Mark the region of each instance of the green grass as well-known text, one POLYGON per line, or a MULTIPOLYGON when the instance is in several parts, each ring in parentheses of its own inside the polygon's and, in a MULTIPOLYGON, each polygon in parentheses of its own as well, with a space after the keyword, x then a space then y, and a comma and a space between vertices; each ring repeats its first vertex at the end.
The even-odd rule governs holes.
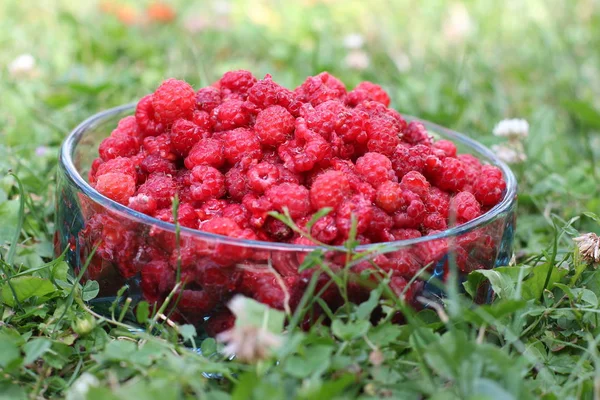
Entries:
POLYGON ((453 36, 448 21, 453 1, 376 1, 230 2, 230 14, 218 14, 218 2, 176 2, 178 17, 173 23, 126 26, 112 16, 99 12, 96 4, 55 0, 32 7, 24 1, 8 0, 0 3, 0 45, 0 298, 0 398, 62 398, 85 372, 100 380, 88 393, 89 399, 161 398, 239 399, 294 398, 410 398, 461 399, 592 398, 600 396, 599 306, 600 272, 580 261, 571 239, 578 232, 600 231, 600 119, 600 8, 595 1, 466 1, 472 29, 464 36, 453 36), (130 333, 117 314, 111 320, 92 315, 84 302, 98 291, 94 284, 79 285, 61 258, 55 259, 52 247, 55 174, 58 146, 67 133, 87 116, 110 107, 131 102, 152 90, 166 77, 175 76, 200 87, 217 79, 225 70, 247 68, 258 76, 271 73, 277 81, 294 88, 308 76, 327 69, 352 86, 363 79, 380 83, 389 91, 396 109, 469 134, 488 145, 500 142, 490 133, 499 119, 525 117, 530 123, 526 162, 513 167, 520 183, 516 249, 518 267, 499 269, 497 274, 471 274, 470 282, 489 279, 498 294, 491 305, 472 307, 467 295, 448 298, 447 316, 441 319, 432 310, 412 315, 407 325, 366 326, 359 321, 366 310, 382 298, 338 316, 332 327, 315 327, 310 332, 288 331, 284 337, 286 345, 269 359, 253 364, 225 360, 212 339, 201 342, 204 357, 186 349, 195 336, 190 326, 174 327, 140 314, 141 325, 156 327, 154 336, 130 333), (343 61, 348 52, 342 38, 353 32, 362 32, 371 64, 364 70, 351 70, 343 61), (37 58, 32 76, 13 78, 5 66, 22 52, 37 58), (202 372, 222 374, 222 379, 206 379, 202 372), (190 32, 190 24, 205 24, 200 31, 190 32), (382 363, 368 361, 375 349, 382 363))

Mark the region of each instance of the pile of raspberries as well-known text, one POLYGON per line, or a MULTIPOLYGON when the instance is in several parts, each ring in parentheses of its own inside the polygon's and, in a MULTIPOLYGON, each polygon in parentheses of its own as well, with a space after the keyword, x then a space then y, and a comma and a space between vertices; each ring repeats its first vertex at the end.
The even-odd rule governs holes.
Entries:
MULTIPOLYGON (((125 117, 99 147, 99 157, 92 163, 88 182, 101 194, 134 210, 168 222, 174 222, 172 203, 175 196, 179 197, 178 222, 181 226, 235 238, 306 245, 341 245, 348 239, 354 219, 357 242, 364 244, 395 241, 429 235, 472 220, 499 203, 507 188, 501 171, 468 154, 457 154, 457 148, 450 140, 434 140, 419 121, 406 122, 397 111, 389 108, 390 96, 378 85, 365 81, 348 91, 342 82, 327 72, 311 77, 293 91, 274 82, 269 74, 260 81, 246 70, 226 72, 218 82, 196 91, 186 82, 170 78, 138 102, 134 116, 125 117), (269 215, 269 211, 286 212, 303 231, 314 214, 325 207, 331 210, 310 228, 310 239, 269 215)), ((188 281, 177 306, 184 317, 201 319, 223 308, 210 319, 226 327, 232 318, 221 305, 236 292, 246 294, 277 308, 284 308, 283 300, 300 296, 287 293, 281 282, 293 292, 302 287, 298 280, 308 278, 298 272, 299 258, 229 245, 200 243, 198 239, 182 235, 180 247, 167 232, 132 233, 127 224, 106 212, 91 216, 79 238, 100 242, 97 252, 101 260, 115 263, 122 276, 129 277, 140 274, 145 297, 159 303, 173 286, 176 264, 188 281), (268 259, 280 276, 239 267, 244 264, 255 265, 268 259)), ((392 272, 392 285, 406 296, 406 283, 420 268, 448 249, 423 246, 419 251, 377 256, 381 269, 392 272)), ((471 253, 493 245, 494 236, 478 234, 468 238, 463 245, 463 269, 489 268, 469 261, 471 253)), ((366 265, 357 265, 356 272, 370 268, 366 265)))

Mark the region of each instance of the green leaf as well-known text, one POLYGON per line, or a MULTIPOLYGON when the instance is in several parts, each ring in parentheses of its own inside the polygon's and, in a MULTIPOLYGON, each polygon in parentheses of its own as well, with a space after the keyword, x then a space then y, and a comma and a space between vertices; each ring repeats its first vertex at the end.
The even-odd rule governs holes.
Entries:
POLYGON ((473 387, 473 392, 478 396, 483 396, 486 398, 497 400, 514 400, 518 399, 506 390, 498 383, 492 380, 484 378, 479 378, 474 381, 473 387))
POLYGON ((217 352, 217 348, 215 339, 211 338, 207 338, 202 341, 202 342, 200 346, 201 353, 205 356, 209 356, 217 352))
POLYGON ((17 364, 21 358, 20 347, 24 340, 15 330, 7 328, 2 328, 0 331, 0 367, 6 370, 9 370, 17 364))
POLYGON ((318 220, 327 215, 333 210, 329 207, 325 207, 316 212, 307 223, 306 226, 306 232, 311 232, 312 227, 318 220))
POLYGON ((355 314, 356 314, 357 319, 362 320, 369 318, 372 312, 377 306, 379 303, 379 299, 383 291, 383 287, 380 286, 370 292, 369 299, 358 306, 355 314))
POLYGON ((331 362, 331 355, 333 351, 333 347, 324 345, 317 345, 306 348, 303 356, 292 356, 287 359, 283 366, 286 373, 301 379, 311 376, 317 376, 319 375, 328 369, 331 362))
POLYGON ((50 340, 43 338, 37 338, 39 339, 34 339, 26 343, 23 347, 25 353, 24 364, 29 365, 42 356, 51 348, 52 344, 50 340))
POLYGON ((0 244, 12 241, 13 237, 15 234, 15 228, 17 225, 20 203, 18 199, 14 199, 16 200, 11 200, 0 203, 0 221, 2 221, 2 224, 0 224, 0 244))
POLYGON ((367 320, 359 320, 351 322, 343 323, 341 320, 337 319, 331 324, 332 333, 339 338, 346 341, 358 338, 364 336, 368 331, 372 324, 367 320))
POLYGON ((465 290, 473 297, 475 296, 477 289, 482 282, 487 279, 492 286, 492 288, 498 297, 507 299, 514 297, 516 286, 521 273, 521 278, 525 278, 531 271, 531 266, 522 266, 520 267, 500 267, 489 270, 478 270, 471 272, 468 276, 467 281, 463 283, 465 290))
POLYGON ((283 329, 285 317, 285 313, 275 309, 271 308, 266 305, 249 298, 239 295, 234 297, 233 301, 240 302, 235 306, 244 311, 236 314, 236 318, 235 325, 240 327, 245 326, 262 327, 274 333, 280 333, 283 329))
POLYGON ((179 327, 179 331, 184 341, 190 341, 194 339, 197 335, 196 330, 194 326, 189 324, 184 324, 186 325, 182 325, 179 327))
MULTIPOLYGON (((47 279, 31 276, 22 276, 10 279, 10 282, 19 302, 25 301, 35 297, 39 298, 56 291, 55 286, 47 279)), ((8 283, 5 283, 0 287, 2 302, 10 307, 14 307, 16 303, 13 293, 8 283)))
POLYGON ((136 311, 136 319, 138 323, 143 324, 147 322, 150 314, 149 303, 146 301, 141 301, 137 304, 136 311))
POLYGON ((69 269, 69 265, 64 261, 60 261, 55 263, 52 269, 52 273, 51 274, 53 279, 56 280, 66 281, 69 269))
POLYGON ((89 301, 93 299, 98 295, 99 291, 99 285, 97 281, 89 280, 84 285, 82 291, 82 299, 85 301, 89 301))
POLYGON ((545 288, 552 288, 555 283, 560 281, 569 271, 565 269, 556 267, 556 266, 550 263, 545 263, 537 266, 532 269, 532 274, 522 283, 522 299, 538 299, 541 297, 542 293, 545 288), (550 278, 548 279, 548 274, 550 274, 550 278), (547 278, 548 282, 546 282, 547 278))

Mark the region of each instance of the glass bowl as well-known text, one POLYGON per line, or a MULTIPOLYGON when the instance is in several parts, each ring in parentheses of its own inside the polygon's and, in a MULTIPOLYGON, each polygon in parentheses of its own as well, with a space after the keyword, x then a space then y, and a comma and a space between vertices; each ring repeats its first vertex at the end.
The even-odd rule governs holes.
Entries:
MULTIPOLYGON (((308 254, 315 250, 315 246, 237 239, 176 226, 130 209, 102 195, 89 185, 86 178, 93 160, 97 157, 99 144, 116 126, 120 119, 135 112, 135 105, 125 105, 96 114, 82 123, 71 132, 62 145, 58 173, 55 248, 58 255, 66 251, 67 262, 77 272, 91 259, 83 278, 97 280, 101 289, 95 302, 112 302, 120 289, 126 287, 124 294, 135 302, 143 299, 158 306, 172 290, 178 276, 185 281, 184 289, 177 294, 176 307, 170 311, 172 317, 204 328, 208 334, 214 334, 229 325, 232 319, 225 305, 235 293, 248 295, 271 306, 289 311, 297 304, 305 290, 314 268, 299 272, 299 268, 308 254)), ((363 261, 351 267, 352 276, 363 277, 375 264, 386 270, 386 265, 394 264, 395 274, 390 286, 393 291, 416 305, 416 297, 432 298, 441 294, 431 279, 445 280, 451 265, 455 265, 461 278, 474 269, 488 269, 508 264, 511 255, 514 233, 517 185, 513 172, 487 148, 463 135, 428 122, 422 121, 431 133, 453 141, 461 152, 472 154, 502 170, 507 187, 501 202, 476 219, 433 235, 392 242, 360 246, 355 250, 365 255, 363 261)), ((334 310, 342 301, 337 290, 325 289, 327 277, 324 273, 317 281, 325 302, 334 310)), ((346 256, 344 248, 320 249, 332 270, 340 269, 346 256)), ((345 298, 358 302, 368 298, 369 289, 358 279, 350 282, 345 298)), ((485 301, 487 291, 482 289, 479 301, 485 301)))

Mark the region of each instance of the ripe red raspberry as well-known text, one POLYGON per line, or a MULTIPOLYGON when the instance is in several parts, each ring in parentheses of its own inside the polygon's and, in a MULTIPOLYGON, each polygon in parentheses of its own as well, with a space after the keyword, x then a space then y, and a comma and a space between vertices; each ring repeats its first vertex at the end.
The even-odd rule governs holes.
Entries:
POLYGON ((390 103, 390 99, 387 93, 380 86, 370 82, 365 81, 358 84, 353 90, 349 92, 346 98, 346 103, 353 107, 365 101, 376 101, 388 107, 390 103))
POLYGON ((392 229, 391 233, 396 241, 402 240, 406 240, 416 238, 418 238, 422 236, 420 231, 416 229, 392 229))
POLYGON ((99 147, 99 156, 105 161, 118 157, 131 157, 139 151, 139 142, 137 138, 132 136, 128 136, 123 134, 119 134, 114 136, 109 136, 102 141, 99 147))
POLYGON ((120 173, 128 175, 136 179, 137 175, 135 166, 132 160, 128 158, 124 157, 118 157, 109 160, 105 162, 98 165, 97 169, 95 173, 95 177, 99 177, 107 173, 120 173))
POLYGON ((274 105, 279 105, 287 109, 292 115, 297 116, 297 112, 302 103, 294 99, 294 94, 289 90, 281 86, 273 81, 271 75, 267 74, 264 79, 257 81, 248 91, 248 100, 263 109, 274 105))
POLYGON ((402 195, 402 189, 399 183, 388 181, 381 184, 378 188, 376 194, 375 202, 377 206, 389 213, 392 213, 400 209, 404 204, 404 198, 402 195))
POLYGON ((420 144, 427 145, 431 145, 433 141, 431 137, 428 133, 425 127, 421 122, 415 121, 411 121, 407 127, 404 131, 402 136, 403 140, 410 144, 415 145, 420 144))
POLYGON ((224 150, 224 144, 222 140, 211 138, 206 138, 200 140, 192 147, 184 161, 185 166, 190 170, 199 165, 208 165, 217 168, 219 168, 224 165, 225 161, 224 150))
POLYGON ((211 315, 209 319, 204 322, 204 329, 210 337, 214 337, 220 333, 229 330, 233 328, 235 323, 235 316, 227 309, 222 309, 211 315))
POLYGON ((444 139, 436 141, 433 145, 433 149, 438 149, 442 151, 445 157, 453 157, 455 158, 457 154, 457 150, 456 145, 452 142, 448 140, 442 140, 444 139))
POLYGON ((339 116, 346 113, 346 108, 338 101, 334 100, 330 100, 320 104, 314 108, 308 106, 303 112, 303 116, 307 122, 307 126, 313 131, 324 137, 325 139, 329 139, 332 133, 336 127, 338 122, 339 116))
POLYGON ((475 197, 483 206, 493 206, 497 204, 501 201, 506 189, 506 184, 502 176, 501 170, 496 167, 488 165, 484 165, 481 169, 479 176, 475 181, 473 185, 473 189, 475 197))
POLYGON ((186 157, 193 146, 201 139, 208 136, 209 133, 203 130, 192 122, 184 119, 178 119, 173 124, 169 135, 172 149, 174 153, 182 157, 186 157))
POLYGON ((281 221, 271 217, 268 217, 263 227, 264 232, 268 235, 269 239, 278 242, 284 242, 290 239, 293 235, 293 231, 291 228, 281 221))
POLYGON ((402 177, 400 184, 403 190, 408 190, 413 192, 420 196, 421 198, 425 199, 429 192, 430 184, 427 180, 421 173, 415 171, 411 171, 402 177))
POLYGON ((249 222, 250 214, 246 207, 240 204, 229 204, 222 208, 221 213, 223 217, 232 219, 243 229, 250 227, 249 222))
POLYGON ((247 178, 247 172, 241 166, 237 166, 232 168, 226 173, 225 178, 225 183, 227 192, 232 199, 237 201, 241 201, 244 196, 250 192, 248 185, 247 178))
POLYGON ((406 147, 401 145, 396 147, 392 156, 391 155, 392 164, 398 178, 401 179, 406 174, 411 171, 416 171, 422 173, 424 172, 427 159, 431 153, 431 148, 420 144, 410 147, 406 147))
POLYGON ((210 199, 202 203, 202 205, 196 211, 198 217, 200 221, 205 221, 211 219, 216 216, 223 216, 223 211, 229 204, 228 200, 220 199, 210 199))
POLYGON ((264 145, 273 146, 278 146, 286 141, 294 130, 295 120, 293 116, 283 107, 275 105, 267 108, 257 114, 254 130, 256 134, 264 145))
POLYGON ((139 212, 144 214, 151 215, 157 210, 157 204, 155 199, 146 195, 142 194, 137 195, 129 198, 128 207, 139 212))
POLYGON ((224 155, 228 162, 233 165, 237 163, 248 164, 253 160, 260 160, 262 157, 262 152, 259 140, 255 134, 251 129, 239 128, 227 132, 223 135, 224 151, 224 155))
POLYGON ((422 224, 426 231, 432 231, 430 230, 441 231, 447 229, 447 222, 446 218, 441 214, 437 212, 432 212, 427 214, 422 223, 422 224))
POLYGON ((418 273, 422 266, 418 259, 411 252, 407 250, 401 250, 396 252, 388 253, 387 255, 389 262, 388 270, 392 270, 395 276, 401 276, 407 279, 411 279, 418 273))
POLYGON ((196 108, 199 110, 205 111, 210 113, 213 109, 220 105, 222 100, 220 91, 217 88, 211 87, 200 88, 196 93, 196 108))
POLYGON ((201 286, 203 290, 204 290, 215 296, 220 300, 223 296, 227 296, 233 291, 237 289, 241 281, 242 276, 242 272, 235 267, 226 267, 209 260, 204 261, 197 263, 195 270, 193 273, 194 282, 201 286))
POLYGON ((168 175, 175 175, 177 170, 176 165, 172 162, 168 160, 163 158, 159 154, 154 153, 146 156, 140 164, 140 171, 148 175, 155 173, 160 173, 168 175))
POLYGON ((212 198, 221 198, 225 193, 225 177, 220 171, 207 165, 200 165, 193 168, 190 179, 191 183, 191 195, 194 200, 199 201, 205 201, 212 198))
POLYGON ((400 133, 396 125, 390 118, 377 118, 370 120, 367 126, 367 132, 369 139, 367 145, 368 150, 372 152, 378 152, 387 156, 391 156, 400 142, 399 133, 400 133))
POLYGON ((168 134, 160 134, 162 135, 148 137, 144 138, 143 143, 143 148, 147 154, 157 154, 161 157, 168 160, 174 161, 179 157, 171 151, 171 142, 170 138, 168 134))
POLYGON ((318 175, 311 185, 310 193, 311 203, 314 209, 318 210, 325 207, 337 208, 344 199, 348 198, 351 194, 351 189, 350 184, 346 176, 343 172, 331 170, 318 175))
MULTIPOLYGON (((179 225, 195 229, 198 227, 198 216, 195 210, 192 205, 185 203, 180 203, 177 213, 177 220, 179 225)), ((161 209, 154 213, 154 217, 163 221, 171 223, 175 223, 175 220, 172 208, 170 206, 169 208, 161 209)))
POLYGON ((247 194, 242 198, 242 203, 251 214, 250 221, 250 225, 256 228, 261 228, 264 224, 268 216, 267 213, 273 210, 273 205, 269 199, 265 196, 260 197, 254 194, 247 194))
POLYGON ((481 206, 473 194, 466 192, 459 192, 451 199, 450 206, 450 221, 455 220, 457 224, 462 224, 478 217, 481 213, 481 206))
MULTIPOLYGON (((314 223, 311 229, 311 235, 317 240, 323 243, 329 244, 334 242, 337 238, 338 234, 338 230, 334 216, 329 214, 322 217, 314 223)), ((312 216, 309 216, 305 218, 307 223, 312 216)))
POLYGON ((153 198, 157 203, 157 208, 167 208, 171 206, 172 200, 177 192, 177 185, 173 178, 162 174, 154 174, 149 176, 145 183, 138 188, 137 194, 142 194, 153 198))
POLYGON ((392 167, 392 163, 389 158, 382 154, 373 152, 370 152, 357 159, 356 164, 356 172, 360 175, 371 185, 376 188, 383 183, 387 181, 397 181, 395 173, 392 167))
POLYGON ((387 241, 394 240, 393 236, 391 236, 390 231, 393 225, 393 221, 392 217, 379 207, 372 207, 372 218, 368 229, 366 233, 374 242, 383 242, 387 241))
POLYGON ((177 297, 179 300, 177 303, 177 310, 181 312, 187 319, 197 323, 203 320, 206 315, 210 314, 218 303, 218 298, 203 290, 184 289, 177 297))
POLYGON ((253 120, 253 115, 246 109, 244 101, 238 100, 231 100, 223 103, 217 107, 212 111, 212 118, 214 122, 214 131, 224 131, 246 126, 250 125, 253 120))
POLYGON ((309 190, 303 186, 291 183, 283 183, 270 187, 266 192, 266 196, 271 202, 276 211, 283 212, 284 207, 287 207, 290 215, 293 219, 299 218, 309 213, 311 208, 310 201, 309 190))
POLYGON ((338 115, 335 130, 345 143, 351 143, 366 144, 368 140, 367 129, 369 122, 369 115, 364 111, 356 109, 352 110, 346 110, 338 115))
POLYGON ((241 231, 241 229, 237 223, 233 219, 229 218, 219 217, 215 217, 201 223, 199 229, 203 231, 226 236, 233 236, 241 231))
POLYGON ((140 136, 140 130, 136 121, 136 117, 132 115, 122 118, 118 123, 117 127, 111 134, 111 136, 121 135, 122 134, 127 136, 138 137, 140 136))
POLYGON ((157 120, 153 104, 153 95, 151 94, 144 97, 138 102, 135 113, 135 118, 142 136, 156 136, 164 132, 165 127, 161 122, 157 120))
POLYGON ((459 159, 448 157, 442 161, 441 170, 432 177, 436 186, 443 190, 452 191, 456 192, 461 190, 467 182, 467 172, 465 167, 459 159))
POLYGON ((219 83, 221 89, 224 93, 228 93, 228 92, 240 94, 245 97, 248 91, 258 80, 253 76, 251 72, 244 70, 238 70, 236 71, 230 71, 225 73, 220 80, 219 83))
POLYGON ((135 192, 135 179, 131 175, 117 172, 110 172, 98 176, 95 185, 96 190, 105 196, 122 204, 128 204, 129 199, 135 192))
POLYGON ((213 121, 210 114, 208 112, 201 110, 194 110, 192 117, 192 122, 196 125, 201 129, 207 131, 212 131, 213 127, 213 121))
POLYGON ((261 194, 267 190, 270 187, 278 183, 280 179, 280 169, 275 165, 265 162, 261 162, 249 168, 247 175, 247 181, 250 188, 255 192, 261 194))
POLYGON ((426 205, 429 212, 435 212, 439 213, 442 217, 447 218, 448 216, 450 197, 448 193, 434 186, 432 186, 429 191, 425 200, 426 205))
POLYGON ((357 223, 357 233, 360 234, 365 233, 369 227, 371 222, 373 209, 371 202, 358 195, 356 195, 346 200, 337 208, 336 223, 338 228, 343 237, 347 238, 351 228, 353 215, 357 223))
POLYGON ((152 98, 152 104, 156 118, 165 125, 170 126, 176 120, 180 118, 190 118, 195 108, 196 100, 196 94, 192 87, 187 83, 176 79, 170 78, 163 82, 155 91, 152 98))
POLYGON ((296 123, 295 138, 281 145, 278 149, 278 154, 283 161, 286 168, 298 172, 305 172, 314 168, 316 164, 328 158, 331 153, 331 148, 328 142, 318 134, 310 130, 306 125, 306 121, 302 118, 297 118, 296 123))
POLYGON ((164 261, 158 261, 152 260, 141 268, 141 288, 144 295, 145 299, 152 303, 158 301, 164 296, 166 296, 175 284, 175 274, 169 267, 168 263, 164 261))
POLYGON ((405 189, 402 193, 403 205, 400 210, 393 215, 394 221, 394 226, 397 228, 418 228, 427 214, 426 211, 425 205, 418 195, 405 189))
POLYGON ((308 102, 315 106, 329 100, 340 99, 346 94, 346 90, 344 84, 336 78, 326 72, 323 72, 318 75, 313 77, 308 77, 304 83, 295 90, 296 94, 301 101, 308 102))
MULTIPOLYGON (((245 271, 244 270, 241 287, 241 292, 246 295, 251 296, 256 300, 273 308, 280 309, 284 309, 284 301, 285 297, 284 290, 272 273, 260 273, 245 271)), ((288 291, 287 287, 284 288, 288 291)))

